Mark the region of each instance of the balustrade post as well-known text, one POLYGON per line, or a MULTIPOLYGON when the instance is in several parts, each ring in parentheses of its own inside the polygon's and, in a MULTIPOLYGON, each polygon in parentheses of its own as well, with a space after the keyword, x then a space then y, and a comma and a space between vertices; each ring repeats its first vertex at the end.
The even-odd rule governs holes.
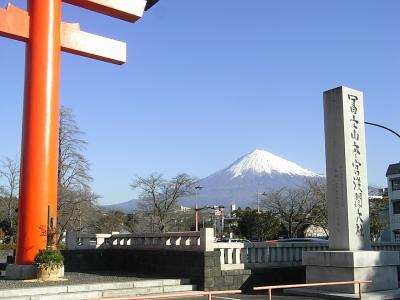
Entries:
POLYGON ((207 252, 214 251, 214 229, 212 228, 202 228, 200 231, 200 245, 203 251, 207 252))
POLYGON ((227 262, 228 264, 232 264, 233 262, 233 248, 228 248, 227 251, 227 256, 228 260, 227 262))
POLYGON ((257 259, 256 263, 258 263, 258 264, 262 262, 262 248, 256 248, 257 250, 257 259))
POLYGON ((225 249, 219 249, 220 251, 220 261, 221 267, 226 264, 225 261, 225 249))
POLYGON ((251 250, 247 248, 243 248, 241 249, 240 250, 240 261, 243 263, 247 263, 249 262, 248 255, 248 250, 251 250))

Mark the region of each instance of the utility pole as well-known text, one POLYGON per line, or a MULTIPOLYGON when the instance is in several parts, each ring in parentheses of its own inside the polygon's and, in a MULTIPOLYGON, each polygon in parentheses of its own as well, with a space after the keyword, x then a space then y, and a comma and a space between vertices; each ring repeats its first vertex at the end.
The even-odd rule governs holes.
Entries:
POLYGON ((260 214, 261 213, 260 206, 260 201, 259 196, 261 195, 265 196, 266 194, 265 192, 261 192, 261 194, 257 188, 257 214, 260 214))
POLYGON ((199 185, 195 187, 195 231, 198 232, 199 230, 199 216, 198 199, 198 194, 201 189, 203 189, 203 187, 199 185))

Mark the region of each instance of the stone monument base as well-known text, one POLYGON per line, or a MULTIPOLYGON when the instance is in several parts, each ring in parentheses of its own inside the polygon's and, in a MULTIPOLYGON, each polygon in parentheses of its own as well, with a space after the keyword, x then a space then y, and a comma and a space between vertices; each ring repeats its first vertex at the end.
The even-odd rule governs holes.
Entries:
MULTIPOLYGON (((324 291, 315 289, 296 288, 292 289, 285 289, 282 291, 286 294, 309 297, 315 297, 319 299, 329 299, 342 300, 346 300, 351 299, 349 300, 360 299, 358 294, 353 294, 336 292, 324 291)), ((362 299, 375 300, 383 300, 400 299, 400 288, 395 290, 376 291, 374 292, 362 293, 362 299)))
MULTIPOLYGON (((362 292, 368 292, 397 289, 398 285, 397 267, 400 263, 400 259, 398 253, 393 251, 309 251, 303 253, 303 263, 306 267, 306 283, 365 280, 371 280, 373 283, 362 284, 362 292)), ((347 285, 318 287, 319 290, 347 293, 353 294, 358 293, 358 284, 353 285, 347 285)))
POLYGON ((36 279, 37 277, 37 266, 35 265, 26 265, 9 264, 6 268, 5 278, 7 279, 16 280, 21 280, 36 279))

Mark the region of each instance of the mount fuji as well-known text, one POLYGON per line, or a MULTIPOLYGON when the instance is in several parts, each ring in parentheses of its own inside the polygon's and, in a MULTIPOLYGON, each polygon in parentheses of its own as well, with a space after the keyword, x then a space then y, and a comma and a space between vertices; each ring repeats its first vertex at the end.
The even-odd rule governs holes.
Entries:
MULTIPOLYGON (((237 159, 237 160, 227 167, 200 180, 198 184, 203 187, 199 194, 199 207, 210 205, 222 205, 229 209, 231 204, 236 204, 237 207, 255 207, 257 202, 257 193, 266 192, 283 187, 293 188, 304 185, 307 179, 321 178, 322 176, 303 168, 296 164, 263 150, 255 150, 237 159)), ((106 211, 115 210, 119 210, 126 213, 131 213, 136 206, 137 200, 131 200, 126 202, 112 205, 106 205, 101 207, 106 211)), ((181 204, 187 207, 193 207, 195 202, 195 195, 182 199, 181 204)))
MULTIPOLYGON (((198 184, 204 188, 199 193, 199 207, 210 205, 222 205, 229 209, 231 204, 236 204, 236 207, 256 207, 257 199, 257 193, 267 192, 284 187, 293 188, 304 185, 307 180, 313 179, 324 178, 323 176, 301 167, 295 163, 289 161, 263 150, 255 150, 234 161, 231 165, 200 180, 198 184)), ((119 210, 126 213, 131 213, 136 206, 137 200, 131 200, 126 202, 112 205, 106 205, 101 207, 106 211, 115 210, 119 210)), ((193 207, 195 202, 195 195, 182 199, 181 204, 187 207, 193 207)), ((382 195, 379 188, 369 186, 369 195, 382 195)))
MULTIPOLYGON (((307 179, 321 178, 322 176, 309 170, 305 169, 294 163, 279 157, 269 152, 262 150, 254 150, 238 159, 227 167, 199 181, 200 186, 204 187, 199 194, 199 206, 210 205, 223 205, 228 208, 232 204, 236 204, 237 207, 254 207, 257 200, 257 193, 266 192, 284 187, 292 188, 304 185, 307 179)), ((194 201, 185 198, 184 205, 193 206, 194 201)))

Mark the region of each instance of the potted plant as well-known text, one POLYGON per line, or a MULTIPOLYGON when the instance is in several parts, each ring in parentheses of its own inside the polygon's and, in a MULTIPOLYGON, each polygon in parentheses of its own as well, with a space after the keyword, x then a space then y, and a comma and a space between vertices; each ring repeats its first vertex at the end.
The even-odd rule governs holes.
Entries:
POLYGON ((36 256, 34 262, 37 266, 37 275, 38 279, 44 279, 42 280, 58 278, 64 276, 64 259, 60 251, 51 249, 47 249, 45 250, 40 250, 36 256))
POLYGON ((54 241, 56 233, 56 230, 53 226, 53 222, 52 218, 49 218, 49 223, 45 228, 44 226, 41 228, 42 232, 42 236, 46 236, 47 240, 47 248, 44 250, 39 250, 39 253, 35 256, 34 264, 37 265, 37 278, 44 280, 52 279, 62 277, 64 276, 64 258, 59 250, 56 250, 54 241))

